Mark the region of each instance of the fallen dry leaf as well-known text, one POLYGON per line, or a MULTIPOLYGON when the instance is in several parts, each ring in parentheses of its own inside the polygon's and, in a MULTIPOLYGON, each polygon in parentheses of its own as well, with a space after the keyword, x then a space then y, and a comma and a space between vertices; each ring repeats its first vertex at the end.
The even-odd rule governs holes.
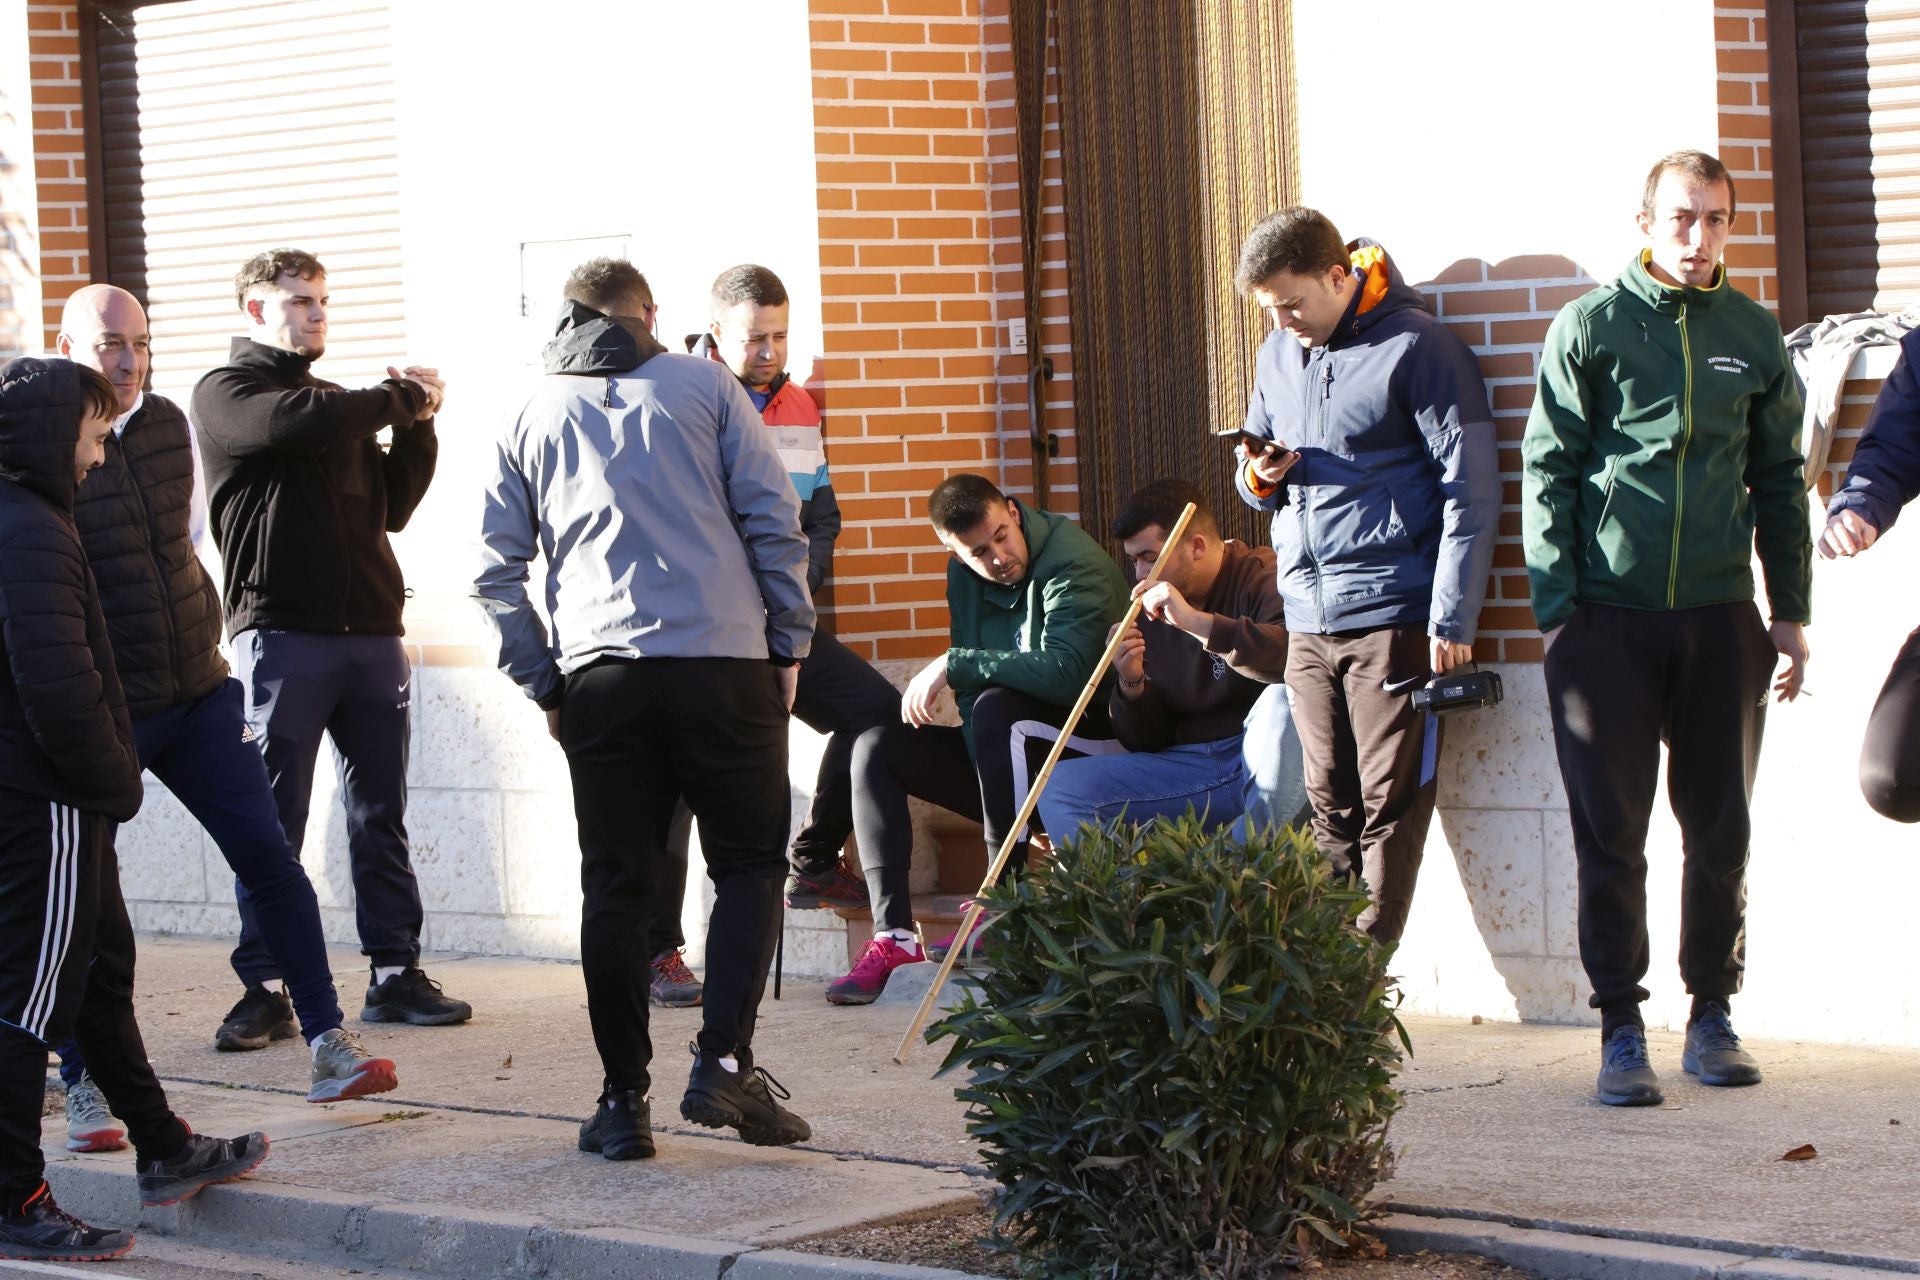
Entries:
POLYGON ((1813 1144, 1803 1144, 1788 1151, 1781 1156, 1779 1160, 1793 1162, 1812 1160, 1819 1154, 1813 1144))

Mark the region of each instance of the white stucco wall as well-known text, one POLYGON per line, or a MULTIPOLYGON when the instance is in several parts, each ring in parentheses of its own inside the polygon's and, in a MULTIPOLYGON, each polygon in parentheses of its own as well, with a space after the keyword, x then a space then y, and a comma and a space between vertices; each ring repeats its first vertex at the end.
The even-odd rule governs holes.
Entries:
MULTIPOLYGON (((439 638, 474 636, 472 613, 463 598, 483 474, 497 430, 516 412, 539 373, 539 348, 550 334, 558 283, 535 281, 543 315, 521 317, 522 243, 627 236, 629 256, 646 276, 660 306, 658 333, 672 351, 707 323, 707 291, 718 272, 741 261, 756 261, 778 272, 792 297, 792 372, 804 379, 820 346, 819 271, 807 7, 791 0, 739 0, 723 22, 702 6, 632 3, 628 0, 548 0, 534 23, 507 11, 451 23, 438 4, 397 4, 394 33, 401 147, 401 197, 409 356, 442 369, 450 386, 436 483, 397 546, 420 601, 413 614, 439 638)), ((569 263, 564 247, 544 254, 569 263)))
POLYGON ((1459 258, 1497 262, 1521 255, 1564 255, 1600 279, 1609 278, 1631 252, 1642 183, 1655 158, 1681 147, 1717 148, 1718 120, 1712 0, 1618 0, 1602 5, 1533 0, 1376 0, 1360 6, 1339 0, 1297 0, 1293 7, 1301 180, 1304 202, 1325 212, 1347 236, 1368 235, 1388 247, 1410 282, 1435 278, 1459 258))

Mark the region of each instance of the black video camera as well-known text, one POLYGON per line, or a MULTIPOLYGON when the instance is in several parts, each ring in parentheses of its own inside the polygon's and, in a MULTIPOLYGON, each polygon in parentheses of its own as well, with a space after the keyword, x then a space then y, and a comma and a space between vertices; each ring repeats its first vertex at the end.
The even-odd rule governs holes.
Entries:
POLYGON ((1502 702, 1503 690, 1501 677, 1497 672, 1473 670, 1465 672, 1452 672, 1432 678, 1427 685, 1412 692, 1411 699, 1414 707, 1442 715, 1494 705, 1502 702))

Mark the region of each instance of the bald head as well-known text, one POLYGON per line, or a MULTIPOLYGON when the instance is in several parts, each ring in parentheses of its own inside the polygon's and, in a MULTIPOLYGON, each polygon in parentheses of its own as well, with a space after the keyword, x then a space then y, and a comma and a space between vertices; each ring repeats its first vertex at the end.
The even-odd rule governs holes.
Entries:
POLYGON ((64 306, 57 348, 63 356, 103 374, 114 386, 122 414, 134 407, 147 377, 150 363, 148 323, 144 311, 135 297, 125 290, 108 284, 91 284, 72 294, 64 306))

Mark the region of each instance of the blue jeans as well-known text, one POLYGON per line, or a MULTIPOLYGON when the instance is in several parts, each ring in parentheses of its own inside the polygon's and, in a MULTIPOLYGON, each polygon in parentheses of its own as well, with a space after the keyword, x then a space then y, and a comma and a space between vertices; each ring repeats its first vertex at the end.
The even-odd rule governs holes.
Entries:
MULTIPOLYGON (((252 629, 235 636, 236 674, 247 691, 246 717, 259 742, 282 827, 297 858, 306 833, 315 767, 323 735, 333 743, 343 807, 360 942, 375 968, 417 965, 423 912, 405 827, 413 673, 400 637, 252 629)), ((243 883, 237 895, 242 931, 231 961, 237 974, 250 983, 284 975, 265 940, 266 921, 259 914, 251 886, 243 883)))
MULTIPOLYGON (((261 920, 264 945, 281 974, 307 1040, 343 1024, 313 887, 281 827, 262 754, 247 730, 242 683, 231 677, 202 698, 133 721, 139 760, 181 803, 214 840, 261 920)), ((61 1046, 61 1075, 70 1085, 85 1069, 75 1046, 61 1046)))
POLYGON ((1272 823, 1298 825, 1307 819, 1302 750, 1293 727, 1284 685, 1272 685, 1264 691, 1246 717, 1241 735, 1206 743, 1181 745, 1163 750, 1061 760, 1038 804, 1045 829, 1056 839, 1071 838, 1083 822, 1101 823, 1122 815, 1135 822, 1183 815, 1189 806, 1212 828, 1235 823, 1237 839, 1272 823))

